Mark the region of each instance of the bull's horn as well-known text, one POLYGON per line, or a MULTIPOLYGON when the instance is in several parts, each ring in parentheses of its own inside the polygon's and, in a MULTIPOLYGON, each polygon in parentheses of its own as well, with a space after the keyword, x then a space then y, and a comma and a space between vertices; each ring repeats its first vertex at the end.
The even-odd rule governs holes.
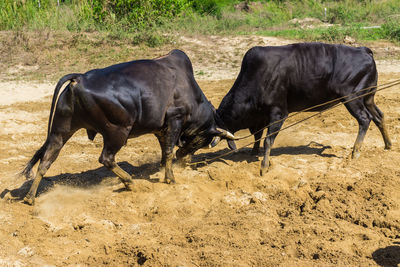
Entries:
POLYGON ((221 137, 219 136, 215 136, 212 141, 209 145, 209 148, 215 147, 221 140, 221 137))
POLYGON ((227 138, 225 139, 235 140, 235 138, 233 134, 226 130, 219 128, 217 128, 217 131, 221 132, 220 136, 223 137, 227 138))

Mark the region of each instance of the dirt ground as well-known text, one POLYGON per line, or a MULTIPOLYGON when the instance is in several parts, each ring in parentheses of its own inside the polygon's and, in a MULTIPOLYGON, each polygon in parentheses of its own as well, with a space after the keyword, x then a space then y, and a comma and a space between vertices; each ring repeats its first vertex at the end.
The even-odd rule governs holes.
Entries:
MULTIPOLYGON (((400 262, 400 86, 377 93, 375 100, 385 115, 393 146, 391 150, 384 150, 384 144, 377 127, 371 124, 363 145, 361 157, 356 161, 348 158, 359 128, 356 121, 342 106, 280 133, 272 151, 272 168, 263 178, 259 176, 260 157, 250 156, 250 148, 243 148, 238 152, 197 168, 173 166, 177 184, 169 185, 163 183, 163 171, 159 169, 160 149, 155 136, 147 135, 133 139, 116 155, 118 163, 135 177, 135 191, 127 192, 113 174, 97 163, 103 144, 98 135, 92 143, 83 131, 78 132, 66 145, 41 184, 35 206, 28 206, 19 201, 10 201, 10 196, 22 198, 33 182, 17 175, 29 159, 45 140, 51 97, 55 84, 24 81, 23 70, 32 66, 17 66, 7 67, 0 76, 23 75, 17 80, 0 81, 0 175, 0 266, 97 266, 102 265, 121 266, 274 266, 278 265, 287 266, 398 266, 400 262)), ((212 40, 186 39, 181 46, 191 56, 198 81, 205 94, 216 107, 232 85, 237 74, 243 52, 252 45, 263 43, 284 44, 291 41, 274 38, 262 41, 260 36, 240 47, 240 36, 224 40, 212 40), (204 46, 218 58, 211 63, 196 55, 190 48, 197 45, 204 46), (240 51, 221 52, 228 41, 240 51)), ((377 61, 380 85, 400 77, 400 62, 390 56, 400 49, 391 46, 388 54, 377 61)), ((199 150, 192 161, 213 157, 228 151, 225 142, 210 150, 199 150)), ((374 53, 386 53, 381 42, 373 45, 374 53)), ((304 114, 287 120, 286 125, 311 114, 304 114)), ((251 139, 237 142, 239 146, 250 143, 251 139)), ((237 132, 237 137, 247 134, 248 130, 237 132)))

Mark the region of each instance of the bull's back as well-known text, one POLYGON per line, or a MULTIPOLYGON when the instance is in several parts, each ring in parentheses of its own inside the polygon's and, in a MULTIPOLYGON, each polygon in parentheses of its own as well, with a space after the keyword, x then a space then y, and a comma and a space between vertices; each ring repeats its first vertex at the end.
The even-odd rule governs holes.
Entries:
POLYGON ((132 136, 157 131, 163 126, 168 108, 175 105, 184 105, 202 96, 202 92, 194 80, 191 63, 186 54, 179 50, 174 50, 166 56, 153 60, 141 60, 118 64, 102 69, 91 70, 83 75, 82 82, 77 94, 81 100, 80 103, 87 103, 80 107, 82 111, 92 117, 87 120, 97 122, 98 126, 104 125, 108 122, 126 127, 132 126, 132 136))
POLYGON ((268 47, 253 47, 245 55, 242 62, 241 70, 233 86, 223 99, 218 109, 218 113, 232 130, 250 127, 254 122, 265 121, 265 116, 273 106, 277 106, 282 110, 289 112, 296 112, 334 99, 361 89, 357 86, 365 79, 372 85, 376 84, 376 67, 370 50, 366 48, 354 48, 341 45, 334 45, 318 43, 302 43, 282 46, 268 47))
MULTIPOLYGON (((289 112, 299 111, 340 97, 354 93, 362 88, 357 87, 366 80, 368 80, 367 84, 376 85, 376 69, 371 50, 363 47, 355 48, 342 45, 336 45, 317 43, 306 43, 302 44, 295 44, 287 47, 288 50, 292 50, 289 57, 281 62, 282 87, 287 91, 287 103, 289 112)), ((327 108, 333 104, 327 105, 313 110, 313 111, 327 108)))
POLYGON ((171 73, 170 69, 157 61, 149 60, 140 60, 111 66, 103 69, 93 70, 86 73, 82 76, 81 83, 76 90, 76 97, 79 98, 77 111, 80 118, 84 114, 85 120, 91 123, 94 130, 101 131, 101 127, 111 124, 121 127, 132 127, 132 134, 140 134, 155 131, 163 125, 165 111, 167 107, 168 101, 173 93, 173 85, 175 82, 175 77, 171 73))

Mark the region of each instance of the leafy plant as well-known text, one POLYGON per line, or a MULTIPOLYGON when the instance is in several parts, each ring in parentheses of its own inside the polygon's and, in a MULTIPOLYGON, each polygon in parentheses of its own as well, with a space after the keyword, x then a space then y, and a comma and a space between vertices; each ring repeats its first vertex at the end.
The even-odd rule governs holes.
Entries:
POLYGON ((216 17, 220 19, 222 16, 222 10, 220 4, 219 6, 216 0, 189 0, 194 11, 202 15, 211 15, 216 17))
POLYGON ((384 36, 389 39, 397 41, 400 41, 400 19, 398 18, 389 18, 382 26, 382 31, 384 36))
POLYGON ((40 0, 40 8, 37 0, 0 0, 0 30, 55 30, 79 32, 104 32, 116 38, 129 39, 135 44, 144 43, 151 46, 156 46, 171 41, 172 36, 188 33, 213 34, 258 33, 310 40, 319 40, 337 42, 342 41, 346 34, 356 38, 372 40, 382 38, 399 41, 399 18, 392 16, 400 13, 400 0, 373 1, 369 0, 304 0, 300 1, 288 0, 68 0, 60 1, 59 7, 56 0, 40 0), (287 23, 294 18, 301 19, 310 17, 337 24, 333 27, 305 29, 300 28, 300 24, 295 25, 287 23), (235 9, 234 5, 243 1, 247 2, 250 8, 247 12, 235 9), (381 29, 363 29, 363 26, 381 25, 381 29), (327 11, 325 17, 325 7, 327 11))

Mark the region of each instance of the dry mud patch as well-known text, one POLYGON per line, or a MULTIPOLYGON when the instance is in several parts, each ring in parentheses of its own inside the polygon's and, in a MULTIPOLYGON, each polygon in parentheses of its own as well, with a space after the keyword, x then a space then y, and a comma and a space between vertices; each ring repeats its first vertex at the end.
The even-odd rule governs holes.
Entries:
MULTIPOLYGON (((365 266, 370 265, 395 266, 400 263, 400 139, 400 89, 396 87, 377 93, 376 103, 384 111, 393 145, 392 150, 384 151, 382 138, 375 125, 371 124, 363 145, 361 157, 357 160, 350 160, 349 155, 358 130, 357 123, 342 106, 280 133, 273 148, 271 170, 263 177, 259 176, 260 157, 252 157, 248 148, 196 168, 174 166, 177 185, 162 184, 163 171, 159 169, 160 151, 156 138, 148 135, 133 139, 118 153, 117 160, 122 168, 135 175, 135 191, 127 192, 112 173, 97 163, 103 144, 98 135, 93 142, 88 140, 84 131, 80 131, 67 143, 41 183, 36 205, 32 207, 9 199, 5 196, 23 197, 31 183, 17 174, 45 139, 53 85, 19 81, 0 83, 3 96, 0 105, 0 168, 1 172, 0 187, 0 266, 126 265, 234 266, 273 265, 327 266, 340 265, 365 266)), ((215 77, 200 81, 200 86, 216 107, 232 85, 235 74, 224 71, 222 67, 211 71, 215 77)), ((193 162, 227 152, 226 143, 221 143, 214 149, 197 151, 193 162)), ((379 84, 400 78, 399 65, 392 62, 389 72, 381 70, 379 84)), ((286 125, 310 114, 304 114, 286 121, 286 125)), ((239 131, 238 136, 244 136, 249 131, 239 131)), ((242 140, 237 145, 245 145, 250 140, 242 140)), ((194 59, 195 68, 200 62, 194 59)))

